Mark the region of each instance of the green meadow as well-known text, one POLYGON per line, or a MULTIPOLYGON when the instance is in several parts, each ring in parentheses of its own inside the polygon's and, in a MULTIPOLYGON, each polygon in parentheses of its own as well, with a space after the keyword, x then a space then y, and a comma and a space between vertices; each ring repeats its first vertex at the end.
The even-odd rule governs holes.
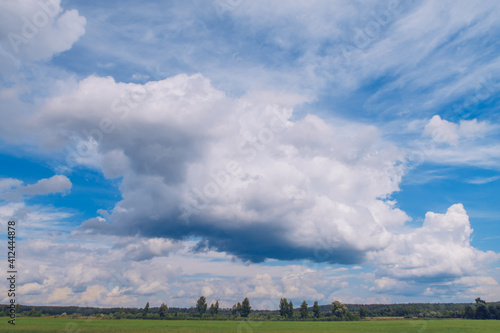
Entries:
POLYGON ((441 332, 479 332, 483 333, 494 332, 500 332, 500 321, 489 320, 407 320, 403 319, 391 320, 370 320, 351 322, 321 322, 307 321, 303 322, 285 321, 266 321, 262 322, 242 321, 202 321, 195 320, 185 321, 177 320, 173 321, 147 320, 128 320, 78 319, 40 318, 21 317, 17 319, 15 326, 7 324, 7 320, 0 325, 0 332, 48 332, 69 333, 104 332, 108 333, 147 332, 243 332, 372 332, 416 332, 420 333, 441 332))

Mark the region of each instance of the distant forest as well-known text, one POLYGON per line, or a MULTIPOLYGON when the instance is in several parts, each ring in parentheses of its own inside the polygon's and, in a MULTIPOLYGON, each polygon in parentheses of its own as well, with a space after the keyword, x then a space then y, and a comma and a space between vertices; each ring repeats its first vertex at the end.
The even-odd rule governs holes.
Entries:
MULTIPOLYGON (((168 307, 165 303, 158 307, 150 307, 148 302, 144 308, 108 308, 65 306, 30 306, 17 304, 15 308, 18 317, 29 316, 37 317, 50 316, 64 318, 79 318, 83 317, 109 319, 139 319, 162 320, 237 320, 250 317, 254 320, 307 320, 330 321, 351 321, 362 320, 366 318, 395 317, 427 319, 453 318, 500 320, 500 302, 487 303, 483 300, 476 298, 475 303, 441 303, 433 304, 425 303, 403 304, 371 304, 367 305, 353 304, 346 304, 336 301, 329 305, 318 305, 317 301, 311 307, 304 301, 299 307, 294 307, 293 303, 285 298, 280 299, 279 310, 253 310, 248 298, 230 308, 219 308, 218 302, 212 304, 208 308, 205 297, 201 296, 193 307, 187 308, 168 307)), ((12 308, 8 305, 0 305, 0 316, 8 316, 12 308)))

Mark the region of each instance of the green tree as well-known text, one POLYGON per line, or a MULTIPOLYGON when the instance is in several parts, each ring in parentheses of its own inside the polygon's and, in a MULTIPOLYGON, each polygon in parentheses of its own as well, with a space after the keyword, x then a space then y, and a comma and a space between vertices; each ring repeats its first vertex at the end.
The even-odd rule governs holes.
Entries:
POLYGON ((202 315, 206 312, 207 308, 206 298, 203 296, 201 296, 198 300, 196 306, 196 308, 200 314, 201 315, 202 315))
POLYGON ((499 314, 496 307, 494 305, 490 304, 488 307, 488 308, 490 315, 490 319, 499 319, 498 316, 499 314))
POLYGON ((367 314, 367 313, 366 309, 362 306, 360 306, 359 313, 360 318, 362 319, 366 318, 367 314))
POLYGON ((467 319, 473 319, 474 317, 474 311, 471 306, 467 305, 466 305, 464 309, 464 318, 467 319))
POLYGON ((146 317, 149 311, 149 308, 150 306, 148 301, 147 303, 143 310, 143 316, 146 317))
POLYGON ((300 310, 300 315, 303 319, 308 317, 308 305, 305 300, 304 300, 301 305, 300 310))
POLYGON ((237 307, 237 311, 240 315, 241 314, 242 308, 242 306, 240 302, 238 302, 237 305, 236 309, 237 307))
POLYGON ((231 310, 232 315, 236 316, 238 312, 238 308, 236 304, 234 304, 231 310))
POLYGON ((209 314, 212 316, 216 315, 215 314, 215 307, 214 303, 211 303, 210 309, 209 310, 209 314))
POLYGON ((281 298, 280 301, 279 308, 280 314, 283 318, 284 317, 287 315, 288 311, 288 302, 286 298, 281 298))
POLYGON ((245 298, 242 303, 241 305, 241 309, 240 313, 242 317, 248 317, 251 311, 251 308, 250 303, 248 298, 245 298))
POLYGON ((218 314, 219 312, 219 303, 220 302, 216 301, 215 306, 215 314, 218 314))
POLYGON ((293 304, 291 300, 290 300, 288 304, 288 308, 287 315, 290 319, 291 318, 293 317, 293 304))
POLYGON ((120 310, 116 311, 113 316, 114 316, 115 319, 120 319, 124 318, 125 315, 123 307, 121 307, 120 310))
POLYGON ((490 315, 489 311, 485 304, 483 303, 478 303, 477 308, 476 306, 475 317, 477 319, 489 319, 490 315))
POLYGON ((321 310, 319 306, 317 301, 315 301, 313 307, 313 314, 315 318, 319 318, 320 316, 321 310))
POLYGON ((339 301, 336 301, 332 302, 332 315, 342 320, 343 320, 346 318, 348 311, 347 307, 340 302, 339 301))
POLYGON ((166 304, 162 303, 160 307, 159 308, 159 314, 160 318, 164 318, 166 317, 168 312, 168 308, 166 304))
POLYGON ((30 311, 25 315, 29 316, 35 316, 36 311, 34 307, 32 307, 30 311))

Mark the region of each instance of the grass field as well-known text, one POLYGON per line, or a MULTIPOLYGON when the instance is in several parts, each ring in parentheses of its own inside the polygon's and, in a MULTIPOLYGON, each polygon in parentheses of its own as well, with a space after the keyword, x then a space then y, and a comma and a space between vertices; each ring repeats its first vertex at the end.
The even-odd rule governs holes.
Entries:
POLYGON ((479 332, 483 333, 494 332, 500 332, 500 321, 458 320, 382 320, 351 322, 262 322, 228 321, 166 321, 144 320, 109 320, 95 319, 91 320, 79 319, 33 318, 18 318, 15 327, 7 323, 7 318, 3 317, 4 322, 0 324, 0 332, 33 332, 84 333, 91 332, 124 333, 141 332, 139 333, 160 332, 246 332, 370 332, 417 332, 421 333, 436 332, 479 332))

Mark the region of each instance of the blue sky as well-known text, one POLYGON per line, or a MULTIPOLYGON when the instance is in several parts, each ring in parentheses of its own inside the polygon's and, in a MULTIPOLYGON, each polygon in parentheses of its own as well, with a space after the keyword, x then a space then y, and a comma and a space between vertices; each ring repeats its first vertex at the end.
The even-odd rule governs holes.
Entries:
POLYGON ((471 301, 477 296, 492 302, 500 299, 500 223, 500 137, 499 133, 500 45, 496 35, 500 6, 494 2, 370 1, 277 1, 215 0, 187 3, 183 1, 31 1, 0 4, 0 224, 12 219, 19 221, 19 236, 22 303, 100 306, 143 306, 148 300, 152 305, 191 306, 201 294, 227 308, 248 296, 255 308, 277 308, 280 298, 326 304, 338 299, 346 303, 445 302, 471 301))

